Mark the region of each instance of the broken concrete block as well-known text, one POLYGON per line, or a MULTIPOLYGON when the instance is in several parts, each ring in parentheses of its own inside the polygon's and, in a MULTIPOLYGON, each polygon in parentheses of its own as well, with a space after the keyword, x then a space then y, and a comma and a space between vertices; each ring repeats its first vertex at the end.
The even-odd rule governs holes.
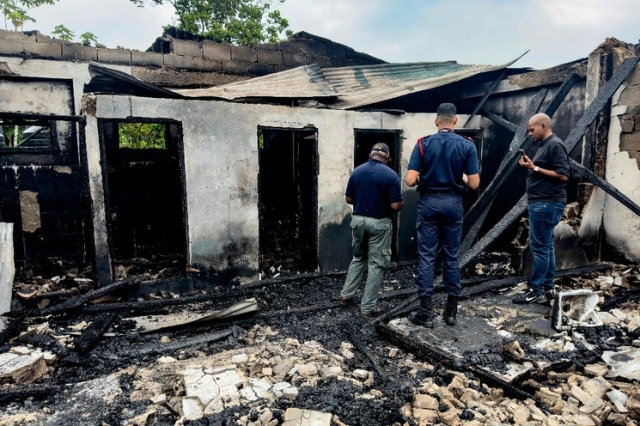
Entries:
POLYGON ((203 410, 199 403, 195 399, 185 398, 182 401, 182 409, 183 417, 187 420, 197 420, 202 418, 204 414, 203 410))
POLYGON ((245 387, 245 388, 240 389, 240 396, 244 399, 248 401, 254 401, 258 399, 253 389, 249 387, 245 387))
POLYGON ((626 407, 630 410, 634 411, 636 415, 640 415, 640 393, 636 393, 630 397, 627 402, 626 407))
POLYGON ((361 369, 355 369, 352 374, 357 378, 364 380, 364 379, 368 378, 369 374, 368 371, 361 369))
POLYGON ((438 417, 438 410, 426 409, 414 408, 412 411, 412 417, 420 424, 436 424, 438 417))
POLYGON ((320 376, 324 378, 331 377, 335 377, 342 376, 343 371, 341 367, 335 366, 334 367, 330 367, 322 368, 320 371, 320 376))
POLYGON ((621 414, 627 414, 629 411, 624 404, 619 401, 615 401, 614 403, 614 407, 615 407, 617 412, 621 414))
POLYGON ((262 369, 261 374, 264 376, 272 376, 273 374, 273 369, 269 367, 266 367, 262 369))
POLYGON ((225 372, 213 375, 213 380, 214 378, 216 384, 221 388, 227 386, 232 386, 236 388, 236 389, 241 387, 243 382, 239 374, 235 371, 225 371, 225 372))
POLYGON ((616 351, 605 351, 601 356, 603 360, 611 367, 610 371, 607 375, 607 377, 623 377, 630 380, 640 380, 640 348, 626 347, 622 346, 616 351))
POLYGON ((518 425, 523 425, 531 419, 531 413, 529 409, 525 406, 519 403, 513 413, 513 422, 518 425))
POLYGON ((389 358, 394 358, 398 355, 399 351, 399 349, 397 348, 391 348, 388 355, 389 358))
POLYGON ((212 401, 211 402, 204 410, 203 415, 207 417, 212 416, 223 411, 225 409, 223 401, 221 399, 217 399, 212 401))
POLYGON ((297 388, 292 386, 282 389, 282 393, 284 397, 289 399, 291 400, 295 400, 298 396, 299 392, 297 388))
POLYGON ((273 394, 278 398, 284 397, 283 390, 292 386, 290 383, 286 382, 280 382, 273 385, 272 390, 273 394))
POLYGON ((248 362, 248 358, 247 354, 243 353, 242 354, 234 355, 231 360, 231 363, 236 365, 240 364, 244 364, 248 362))
POLYGON ((571 393, 580 403, 585 404, 590 400, 591 396, 583 390, 580 388, 576 386, 572 386, 570 391, 571 393))
POLYGON ((580 409, 580 412, 587 414, 591 414, 600 409, 603 408, 604 404, 603 400, 600 397, 596 396, 591 396, 586 402, 580 409))
POLYGON ((444 412, 440 412, 439 415, 440 419, 445 425, 452 426, 456 426, 461 424, 460 418, 459 417, 455 409, 451 408, 450 409, 444 412))
POLYGON ((628 400, 628 396, 623 392, 617 389, 614 389, 610 391, 605 394, 612 403, 619 402, 623 404, 626 404, 628 400))
POLYGON ((583 383, 582 388, 586 393, 596 396, 599 398, 603 398, 606 392, 612 389, 612 385, 608 381, 602 377, 595 377, 583 383))
POLYGON ((590 364, 584 367, 584 373, 589 376, 596 377, 601 377, 605 375, 609 372, 609 368, 607 365, 601 364, 590 364))
POLYGON ((293 368, 295 364, 294 360, 290 359, 284 359, 279 362, 273 369, 273 376, 277 378, 282 378, 293 368))
POLYGON ((423 394, 414 395, 413 407, 418 409, 437 410, 439 405, 439 403, 437 399, 429 395, 423 394))
POLYGON ((313 377, 318 375, 318 371, 317 367, 313 364, 299 364, 301 365, 296 365, 297 372, 300 376, 307 377, 313 377))
POLYGON ((163 403, 167 402, 167 395, 163 393, 163 394, 154 395, 154 396, 150 398, 150 401, 154 403, 155 404, 165 404, 163 403))
POLYGON ((332 415, 329 413, 324 413, 316 411, 307 410, 303 410, 296 408, 288 408, 285 413, 283 426, 330 426, 332 415))

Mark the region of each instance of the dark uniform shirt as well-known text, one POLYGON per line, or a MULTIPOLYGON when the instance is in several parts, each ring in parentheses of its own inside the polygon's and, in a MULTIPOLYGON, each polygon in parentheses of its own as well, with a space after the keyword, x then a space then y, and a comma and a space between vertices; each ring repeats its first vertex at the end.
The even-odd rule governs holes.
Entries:
POLYGON ((354 204, 353 214, 370 217, 378 219, 387 218, 391 218, 393 214, 390 204, 400 202, 402 202, 402 195, 400 181, 399 177, 393 170, 383 163, 375 159, 371 159, 365 163, 355 168, 349 179, 345 195, 354 199, 354 204))
POLYGON ((420 194, 432 192, 451 190, 463 194, 465 187, 462 177, 464 172, 468 175, 479 174, 478 154, 474 144, 468 140, 448 129, 443 129, 438 133, 421 139, 423 155, 420 151, 419 142, 414 148, 409 161, 408 169, 420 172, 420 179, 418 187, 420 194))
MULTIPOLYGON (((559 174, 570 177, 570 169, 567 152, 562 140, 553 134, 546 139, 540 142, 541 146, 537 151, 532 159, 534 165, 547 170, 551 170, 559 174)), ((566 188, 567 182, 563 182, 555 178, 548 177, 529 169, 527 180, 527 191, 528 201, 549 201, 566 203, 567 199, 566 188)))

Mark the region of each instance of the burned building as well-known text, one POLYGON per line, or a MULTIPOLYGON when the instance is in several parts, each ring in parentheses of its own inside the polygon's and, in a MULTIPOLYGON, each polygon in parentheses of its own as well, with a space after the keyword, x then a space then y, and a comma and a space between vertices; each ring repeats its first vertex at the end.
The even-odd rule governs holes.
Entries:
MULTIPOLYGON (((14 129, 22 132, 20 141, 2 147, 2 212, 5 221, 15 223, 16 260, 22 265, 35 265, 54 260, 93 264, 100 283, 113 282, 115 264, 153 256, 206 272, 214 279, 245 281, 282 267, 294 271, 345 269, 351 256, 349 223, 350 209, 343 201, 344 185, 352 169, 365 160, 368 150, 377 140, 389 143, 394 169, 401 176, 416 138, 435 131, 433 111, 440 101, 459 103, 463 125, 458 131, 475 139, 481 160, 482 185, 479 194, 490 188, 498 201, 484 205, 482 218, 473 221, 475 230, 467 235, 467 249, 504 217, 524 193, 524 175, 505 163, 519 137, 518 124, 533 112, 553 109, 556 134, 571 141, 571 157, 634 200, 635 180, 626 178, 637 169, 634 140, 638 134, 634 89, 639 70, 629 69, 609 109, 603 107, 584 142, 574 128, 586 128, 583 116, 601 88, 626 57, 635 57, 630 46, 617 42, 604 43, 591 57, 542 71, 512 68, 513 62, 497 66, 466 65, 450 62, 393 65, 320 37, 300 32, 284 43, 250 46, 229 46, 171 29, 146 52, 80 46, 51 39, 39 33, 2 32, 0 118, 6 133, 14 129), (143 147, 127 145, 127 134, 142 125, 153 127, 157 144, 143 147), (506 176, 510 176, 508 186, 493 182, 506 176), (28 135, 28 129, 39 129, 40 138, 28 135)), ((573 179, 571 198, 584 206, 583 227, 565 230, 565 247, 572 254, 564 266, 584 264, 603 256, 603 250, 638 260, 637 217, 599 189, 573 179)), ((395 261, 415 259, 415 192, 405 187, 405 208, 394 221, 393 246, 395 261)), ((497 242, 509 244, 516 227, 504 236, 497 242)), ((476 202, 477 194, 468 194, 468 209, 476 202)))

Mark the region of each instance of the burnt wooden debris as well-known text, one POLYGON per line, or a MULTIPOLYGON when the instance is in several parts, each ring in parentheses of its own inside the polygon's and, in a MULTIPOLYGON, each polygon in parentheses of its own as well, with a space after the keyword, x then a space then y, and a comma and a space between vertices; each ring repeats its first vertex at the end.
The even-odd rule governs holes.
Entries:
POLYGON ((466 127, 468 123, 472 120, 489 97, 494 91, 497 86, 503 78, 506 73, 506 68, 497 76, 486 91, 485 93, 465 122, 462 127, 466 127))

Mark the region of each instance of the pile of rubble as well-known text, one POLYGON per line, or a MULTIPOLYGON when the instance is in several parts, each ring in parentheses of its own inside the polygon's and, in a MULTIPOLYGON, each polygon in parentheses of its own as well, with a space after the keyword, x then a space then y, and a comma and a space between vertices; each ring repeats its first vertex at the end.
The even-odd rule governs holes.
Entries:
MULTIPOLYGON (((0 346, 0 426, 28 424, 43 425, 203 425, 300 426, 469 424, 576 425, 636 425, 640 415, 640 317, 636 303, 640 269, 636 266, 605 265, 610 271, 565 276, 557 281, 561 291, 579 288, 593 291, 601 299, 597 311, 602 324, 595 327, 579 326, 557 332, 550 325, 549 306, 517 306, 506 303, 521 286, 499 284, 514 278, 502 275, 510 266, 488 258, 478 270, 496 272, 496 277, 481 276, 467 280, 469 297, 462 302, 459 325, 447 328, 438 319, 436 328, 428 330, 410 325, 403 314, 380 324, 360 317, 358 306, 340 307, 341 274, 310 274, 179 297, 125 301, 115 289, 128 290, 148 284, 148 277, 131 277, 108 288, 90 290, 43 309, 29 308, 23 318, 12 312, 13 320, 0 346), (436 352, 418 352, 387 338, 383 328, 402 329, 405 342, 431 344, 443 358, 425 356, 436 352), (228 312, 244 314, 240 317, 221 315, 228 312)), ((409 265, 392 270, 386 278, 380 303, 388 312, 411 293, 414 269, 409 265)))

